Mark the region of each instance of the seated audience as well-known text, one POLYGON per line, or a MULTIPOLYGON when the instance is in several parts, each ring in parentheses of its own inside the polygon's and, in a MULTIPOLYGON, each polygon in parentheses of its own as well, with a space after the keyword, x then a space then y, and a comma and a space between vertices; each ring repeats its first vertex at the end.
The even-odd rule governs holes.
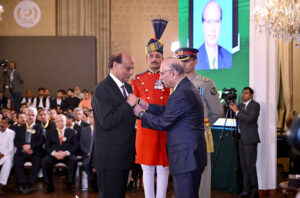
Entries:
POLYGON ((73 189, 72 185, 74 180, 74 172, 76 169, 77 162, 77 158, 75 154, 79 148, 79 144, 74 130, 65 127, 66 123, 66 117, 61 114, 56 116, 55 122, 56 128, 52 129, 47 132, 47 135, 45 147, 47 154, 43 159, 42 164, 43 174, 45 178, 45 183, 47 184, 47 188, 46 193, 54 192, 53 171, 53 166, 58 163, 61 162, 67 165, 68 169, 67 170, 67 194, 73 194, 73 189))
POLYGON ((26 103, 28 107, 29 106, 34 106, 34 99, 33 95, 32 90, 28 89, 27 91, 26 89, 26 97, 23 97, 22 102, 21 100, 21 104, 24 103, 26 103))
POLYGON ((56 108, 52 108, 50 111, 50 119, 53 123, 54 122, 57 115, 57 111, 56 108))
POLYGON ((68 89, 67 91, 68 97, 66 99, 66 108, 67 110, 71 110, 73 111, 77 106, 78 108, 79 102, 80 104, 80 99, 76 97, 75 98, 74 91, 73 89, 68 89))
POLYGON ((14 144, 17 150, 14 156, 14 167, 16 174, 17 182, 20 186, 20 190, 24 195, 32 191, 32 188, 35 183, 38 172, 40 168, 40 165, 43 153, 43 148, 44 140, 43 136, 44 130, 42 126, 35 123, 37 114, 36 108, 32 107, 28 107, 26 111, 26 121, 25 125, 20 125, 22 126, 16 128, 16 133, 14 141, 14 144), (24 170, 24 163, 30 161, 32 165, 28 179, 26 178, 24 170))
POLYGON ((73 113, 75 121, 75 125, 74 128, 77 132, 78 138, 80 138, 81 133, 81 129, 85 127, 89 126, 88 123, 82 121, 83 114, 83 110, 81 108, 77 107, 78 108, 75 108, 73 113))
POLYGON ((74 128, 75 124, 74 119, 74 117, 72 113, 66 113, 66 127, 71 129, 75 130, 76 135, 77 133, 77 132, 74 128))
POLYGON ((3 189, 3 185, 4 187, 7 183, 8 178, 13 164, 14 148, 14 140, 15 134, 12 130, 8 128, 9 124, 9 118, 5 117, 4 116, 0 122, 0 166, 2 166, 0 172, 0 195, 4 195, 3 189))
POLYGON ((92 109, 91 100, 91 96, 89 92, 88 92, 84 94, 84 98, 82 100, 79 104, 79 107, 83 109, 84 108, 89 109, 87 110, 91 110, 92 109))
POLYGON ((90 149, 92 141, 93 136, 94 122, 94 117, 92 111, 89 116, 90 124, 90 126, 82 128, 80 142, 80 146, 82 153, 83 162, 82 167, 83 165, 83 170, 87 173, 89 182, 90 184, 90 189, 91 191, 95 191, 97 188, 97 184, 96 177, 97 179, 95 172, 92 171, 92 168, 90 164, 89 163, 90 149))
POLYGON ((25 124, 26 122, 26 117, 25 113, 21 112, 18 112, 20 113, 17 113, 17 123, 10 126, 10 130, 11 128, 14 132, 18 129, 16 128, 19 127, 25 124))
POLYGON ((83 99, 84 95, 81 91, 81 88, 79 86, 75 86, 74 89, 74 96, 80 99, 81 101, 83 99))
POLYGON ((90 123, 89 120, 89 113, 87 111, 83 111, 82 121, 88 124, 90 123))
MULTIPOLYGON (((25 113, 27 108, 28 107, 26 103, 21 103, 20 109, 20 113, 21 112, 25 113)), ((34 106, 33 105, 33 107, 34 107, 34 106)))
POLYGON ((51 121, 50 122, 49 115, 49 111, 47 109, 43 109, 39 112, 40 122, 42 126, 43 126, 46 131, 48 131, 55 128, 55 123, 51 121))
POLYGON ((64 90, 58 90, 56 95, 56 99, 55 97, 51 102, 51 108, 60 107, 61 110, 65 110, 66 108, 66 100, 64 98, 64 90))
POLYGON ((43 88, 39 88, 38 91, 38 98, 37 96, 34 100, 34 105, 37 109, 39 108, 43 108, 50 109, 50 101, 49 99, 45 97, 45 89, 43 88))

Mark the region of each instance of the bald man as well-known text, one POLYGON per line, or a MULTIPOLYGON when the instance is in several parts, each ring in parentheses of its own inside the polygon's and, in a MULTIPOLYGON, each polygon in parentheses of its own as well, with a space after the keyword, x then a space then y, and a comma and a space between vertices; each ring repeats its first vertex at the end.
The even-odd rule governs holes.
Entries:
POLYGON ((57 127, 51 129, 47 131, 45 148, 47 155, 43 158, 42 163, 42 167, 45 178, 45 182, 47 185, 46 193, 50 193, 54 191, 53 174, 53 169, 54 165, 60 162, 66 164, 68 168, 67 179, 67 184, 66 189, 68 194, 73 194, 73 189, 72 185, 74 180, 74 172, 76 169, 77 162, 77 158, 76 153, 79 147, 78 139, 74 130, 66 127, 66 118, 63 114, 58 114, 55 119, 55 126, 57 127))
POLYGON ((204 34, 205 42, 199 49, 199 52, 197 56, 198 62, 196 66, 196 70, 213 69, 223 69, 232 67, 232 54, 228 51, 219 45, 218 46, 218 42, 220 35, 221 30, 222 14, 222 9, 218 3, 214 0, 210 0, 206 5, 202 14, 202 22, 204 34))
POLYGON ((200 184, 202 172, 207 162, 207 153, 204 132, 204 110, 201 97, 195 87, 187 77, 185 77, 182 62, 176 58, 169 58, 162 62, 160 70, 160 79, 163 80, 166 87, 175 89, 169 98, 166 106, 150 104, 140 99, 139 105, 136 105, 134 109, 135 115, 141 119, 143 127, 161 131, 166 130, 167 136, 167 148, 170 172, 172 173, 175 197, 176 198, 188 197, 189 198, 198 198, 198 191, 200 184))
POLYGON ((134 67, 134 63, 132 57, 128 54, 124 52, 117 52, 110 57, 108 63, 110 74, 102 81, 95 88, 92 100, 94 119, 94 132, 92 145, 91 160, 92 164, 97 170, 97 177, 99 193, 99 198, 120 198, 125 197, 127 183, 130 166, 134 159, 135 141, 135 123, 136 119, 133 112, 133 108, 138 100, 135 95, 132 94, 132 88, 127 82, 133 73, 134 67))

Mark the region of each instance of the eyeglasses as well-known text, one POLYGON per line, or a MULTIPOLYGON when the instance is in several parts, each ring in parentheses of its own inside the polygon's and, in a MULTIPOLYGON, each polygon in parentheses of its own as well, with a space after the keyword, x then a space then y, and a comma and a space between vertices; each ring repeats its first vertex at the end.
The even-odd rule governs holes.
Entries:
POLYGON ((173 69, 168 70, 159 72, 161 76, 162 75, 165 75, 166 72, 173 71, 173 69))
POLYGON ((208 19, 210 20, 204 19, 204 22, 209 25, 215 25, 220 24, 221 20, 222 19, 208 19))

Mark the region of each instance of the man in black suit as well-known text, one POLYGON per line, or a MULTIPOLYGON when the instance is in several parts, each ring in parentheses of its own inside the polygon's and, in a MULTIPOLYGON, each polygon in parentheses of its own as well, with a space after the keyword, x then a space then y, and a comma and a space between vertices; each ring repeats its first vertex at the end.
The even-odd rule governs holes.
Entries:
POLYGON ((63 98, 64 94, 64 90, 60 90, 62 89, 58 90, 56 95, 57 97, 52 100, 50 104, 50 108, 52 109, 53 108, 57 108, 59 106, 62 111, 66 110, 66 100, 63 98))
POLYGON ((110 74, 102 81, 95 88, 92 100, 93 112, 95 119, 94 138, 93 138, 91 158, 92 165, 97 169, 97 178, 99 190, 99 198, 125 198, 126 188, 130 166, 134 159, 135 129, 135 121, 136 119, 133 112, 133 106, 138 102, 136 96, 132 94, 132 88, 127 82, 130 77, 133 73, 134 68, 134 64, 131 56, 124 52, 119 52, 112 55, 109 59, 108 66, 110 70, 110 74))
POLYGON ((81 136, 81 132, 82 128, 90 126, 89 125, 89 124, 83 121, 82 120, 83 114, 83 110, 81 108, 77 107, 76 107, 73 112, 74 118, 74 124, 75 122, 74 128, 77 132, 77 135, 79 139, 81 136))
POLYGON ((204 110, 201 98, 196 88, 184 74, 183 65, 179 59, 171 57, 162 62, 160 70, 160 79, 164 81, 165 86, 169 88, 174 88, 174 92, 170 96, 166 106, 163 106, 150 104, 140 99, 139 105, 135 106, 134 111, 135 115, 141 118, 143 127, 161 131, 166 130, 167 132, 167 148, 170 172, 172 173, 174 188, 175 198, 180 198, 184 197, 193 198, 198 198, 198 192, 201 179, 201 175, 207 163, 207 152, 204 134, 204 110), (143 112, 145 108, 147 112, 143 112))
POLYGON ((9 64, 9 69, 10 67, 9 74, 9 85, 12 97, 12 100, 14 108, 15 111, 19 112, 20 108, 21 97, 22 85, 24 82, 22 75, 16 69, 16 63, 12 61, 9 64))
POLYGON ((26 124, 19 126, 21 127, 16 127, 16 133, 14 141, 14 144, 17 150, 14 156, 14 167, 16 174, 18 184, 20 184, 20 191, 25 194, 26 194, 32 191, 32 188, 35 183, 38 172, 40 168, 40 163, 42 158, 43 152, 43 148, 44 140, 43 136, 44 130, 42 126, 35 123, 37 114, 36 108, 32 107, 28 107, 26 111, 26 124), (28 179, 26 179, 24 169, 24 163, 30 161, 32 165, 28 179))
POLYGON ((240 197, 248 197, 250 193, 251 197, 259 197, 258 192, 258 185, 256 168, 257 152, 257 145, 260 141, 258 130, 258 126, 257 122, 260 110, 260 106, 253 98, 253 89, 249 87, 245 87, 243 90, 242 97, 243 103, 236 106, 233 102, 229 106, 235 113, 238 120, 238 128, 240 135, 239 143, 239 147, 240 161, 242 170, 243 178, 243 191, 240 195, 240 197))
POLYGON ((67 91, 68 97, 64 100, 66 100, 66 109, 64 110, 71 110, 73 111, 77 106, 78 108, 79 102, 80 104, 80 99, 76 97, 75 97, 74 93, 74 89, 70 88, 67 91))
POLYGON ((56 128, 47 131, 45 148, 47 153, 47 155, 43 158, 42 162, 42 166, 43 174, 45 178, 45 183, 47 184, 47 188, 46 193, 54 192, 53 173, 53 169, 54 165, 60 162, 66 164, 68 168, 67 179, 67 186, 66 186, 68 194, 73 194, 73 187, 72 187, 74 179, 74 172, 76 169, 77 162, 77 158, 75 154, 78 150, 79 146, 75 132, 71 129, 65 127, 66 121, 66 117, 61 114, 56 116, 55 122, 56 128))
POLYGON ((49 116, 49 111, 46 109, 41 109, 39 112, 40 123, 44 128, 47 132, 48 131, 52 129, 56 129, 54 128, 56 127, 54 122, 50 121, 49 116))
POLYGON ((89 182, 91 185, 90 184, 90 189, 91 191, 95 191, 97 188, 96 176, 92 169, 92 168, 89 162, 90 153, 90 149, 92 141, 94 130, 94 117, 92 112, 89 114, 90 126, 85 127, 81 129, 80 148, 81 148, 83 163, 82 161, 83 170, 87 173, 89 182))

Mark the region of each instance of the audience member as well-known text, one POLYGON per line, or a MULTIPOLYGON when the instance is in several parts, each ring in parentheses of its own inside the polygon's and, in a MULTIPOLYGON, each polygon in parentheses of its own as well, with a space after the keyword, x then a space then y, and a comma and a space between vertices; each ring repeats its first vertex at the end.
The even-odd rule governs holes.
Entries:
POLYGON ((81 88, 79 86, 75 86, 74 89, 74 96, 80 99, 81 101, 84 97, 84 95, 81 91, 81 88))
POLYGON ((92 111, 89 116, 90 124, 90 126, 82 128, 81 135, 82 133, 82 135, 80 139, 80 146, 82 153, 83 162, 82 167, 83 165, 83 170, 87 173, 89 182, 90 183, 91 191, 95 191, 97 188, 97 183, 96 179, 97 179, 95 172, 92 171, 92 168, 90 164, 89 163, 90 149, 92 141, 93 136, 94 124, 94 117, 92 111))
POLYGON ((64 98, 64 90, 61 90, 61 89, 57 91, 56 98, 54 98, 51 102, 51 108, 58 107, 60 107, 61 110, 65 110, 66 108, 66 100, 64 98))
POLYGON ((77 158, 75 154, 79 148, 79 144, 74 130, 65 127, 66 125, 66 118, 63 114, 56 115, 55 123, 56 127, 48 131, 46 141, 45 147, 47 154, 43 159, 42 164, 43 174, 45 178, 45 181, 47 185, 47 189, 46 192, 49 193, 54 191, 53 172, 53 166, 58 163, 61 162, 67 165, 68 169, 67 170, 67 194, 73 194, 73 189, 72 185, 74 180, 74 172, 76 169, 77 162, 77 158))
POLYGON ((45 96, 45 89, 43 88, 39 88, 38 91, 38 98, 37 96, 34 100, 34 106, 37 108, 44 108, 49 109, 50 107, 50 100, 43 96, 45 96))
POLYGON ((16 153, 14 156, 14 168, 16 173, 17 181, 20 186, 20 190, 24 195, 32 191, 32 188, 35 183, 38 172, 40 168, 41 159, 43 154, 43 148, 44 140, 43 136, 44 130, 42 126, 35 123, 37 114, 36 108, 32 107, 28 107, 26 111, 26 125, 22 125, 16 128, 16 133, 14 141, 14 144, 17 149, 16 153), (30 161, 32 165, 28 179, 26 179, 24 168, 24 163, 30 161))
POLYGON ((21 104, 24 103, 26 103, 28 107, 29 106, 34 106, 34 99, 33 94, 31 89, 27 89, 29 90, 26 90, 26 96, 24 97, 23 98, 21 102, 21 104))
POLYGON ((22 103, 20 107, 20 112, 25 113, 27 108, 28 107, 26 103, 22 103))
POLYGON ((54 122, 57 115, 57 110, 54 108, 53 107, 50 111, 50 121, 54 122))
POLYGON ((74 128, 77 132, 78 139, 79 137, 80 139, 81 133, 81 129, 88 126, 88 124, 87 123, 82 121, 83 113, 82 109, 78 107, 76 108, 75 108, 73 113, 75 121, 75 125, 74 128))
POLYGON ((74 90, 70 88, 69 90, 68 88, 67 95, 68 93, 68 98, 66 98, 66 109, 69 110, 73 111, 74 109, 74 108, 78 107, 79 103, 80 103, 80 99, 76 97, 75 98, 74 91, 74 90))
POLYGON ((55 128, 55 122, 54 124, 51 120, 50 122, 49 115, 49 111, 46 109, 42 109, 39 113, 40 118, 40 122, 42 126, 43 126, 46 131, 48 131, 54 128, 55 128))
POLYGON ((91 100, 91 96, 89 92, 88 92, 84 94, 84 97, 79 104, 79 107, 83 109, 84 108, 89 109, 87 110, 91 110, 92 109, 91 100))
POLYGON ((0 171, 0 195, 4 195, 3 189, 3 185, 4 187, 7 183, 8 178, 13 164, 14 148, 14 140, 15 134, 12 130, 8 128, 9 124, 9 118, 5 117, 4 116, 0 122, 0 166, 2 166, 1 170, 0 171))

